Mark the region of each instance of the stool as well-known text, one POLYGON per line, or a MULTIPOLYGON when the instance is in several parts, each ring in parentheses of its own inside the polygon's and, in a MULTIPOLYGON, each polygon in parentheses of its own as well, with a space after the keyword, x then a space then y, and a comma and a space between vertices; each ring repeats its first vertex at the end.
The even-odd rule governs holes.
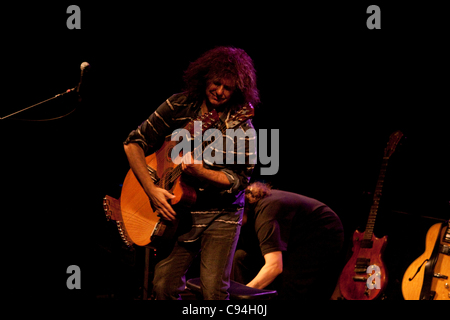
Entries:
MULTIPOLYGON (((278 295, 276 290, 272 290, 258 289, 252 288, 231 280, 230 282, 230 286, 228 290, 231 300, 269 300, 278 295)), ((200 278, 192 278, 194 279, 189 279, 186 283, 187 288, 193 292, 197 297, 201 297, 200 278)))

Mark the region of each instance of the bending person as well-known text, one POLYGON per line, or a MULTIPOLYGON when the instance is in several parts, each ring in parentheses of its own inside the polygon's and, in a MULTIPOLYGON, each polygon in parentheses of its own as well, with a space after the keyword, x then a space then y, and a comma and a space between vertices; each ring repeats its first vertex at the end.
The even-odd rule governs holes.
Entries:
POLYGON ((314 199, 294 193, 278 190, 272 190, 267 185, 257 182, 247 187, 245 192, 246 198, 242 230, 233 263, 232 279, 248 286, 260 289, 274 289, 278 291, 278 298, 283 300, 294 299, 330 299, 338 279, 340 271, 340 254, 344 239, 343 227, 339 218, 328 206, 314 199))

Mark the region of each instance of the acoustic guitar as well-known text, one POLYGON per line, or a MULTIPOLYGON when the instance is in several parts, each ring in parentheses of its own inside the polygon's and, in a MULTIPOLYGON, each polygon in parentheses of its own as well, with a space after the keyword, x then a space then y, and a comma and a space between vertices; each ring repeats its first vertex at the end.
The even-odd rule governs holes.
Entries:
MULTIPOLYGON (((147 195, 130 168, 125 178, 119 200, 109 196, 105 196, 103 200, 104 209, 107 219, 111 219, 116 221, 122 240, 129 246, 135 244, 139 246, 147 246, 156 238, 169 238, 174 234, 177 227, 177 221, 171 222, 160 218, 154 211, 147 195)), ((145 159, 149 173, 155 185, 172 193, 176 197, 168 201, 176 212, 178 207, 190 207, 197 201, 196 191, 183 180, 181 164, 175 164, 171 156, 173 148, 177 145, 179 136, 173 138, 171 134, 166 139, 160 149, 145 159)), ((218 129, 223 133, 228 129, 232 129, 254 116, 254 110, 252 104, 247 104, 228 119, 227 126, 218 129)), ((219 118, 214 110, 190 122, 185 128, 193 137, 194 121, 202 121, 201 134, 216 124, 219 118)), ((195 160, 201 159, 204 143, 192 152, 195 160)), ((195 135, 200 134, 196 131, 195 135)))
POLYGON ((450 220, 446 223, 438 223, 431 226, 426 235, 426 248, 424 253, 419 257, 407 268, 402 281, 402 293, 405 300, 450 300, 450 285, 448 277, 450 276, 450 220))
POLYGON ((391 134, 385 150, 379 175, 373 198, 373 203, 371 207, 365 230, 364 232, 355 231, 352 240, 353 240, 352 255, 342 270, 339 280, 339 287, 342 297, 348 300, 372 300, 380 297, 387 284, 387 271, 383 262, 382 255, 387 244, 387 236, 380 238, 375 237, 373 232, 383 186, 388 160, 394 152, 396 147, 403 135, 402 131, 397 131, 391 134))

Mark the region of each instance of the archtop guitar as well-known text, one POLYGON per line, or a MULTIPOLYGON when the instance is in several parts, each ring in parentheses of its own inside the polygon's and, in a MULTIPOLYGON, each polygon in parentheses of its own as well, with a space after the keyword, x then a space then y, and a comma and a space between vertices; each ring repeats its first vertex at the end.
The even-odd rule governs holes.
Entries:
POLYGON ((446 223, 436 223, 428 230, 425 241, 426 245, 425 252, 419 257, 407 268, 402 281, 402 293, 405 300, 450 300, 450 285, 449 281, 450 271, 450 220, 446 223))

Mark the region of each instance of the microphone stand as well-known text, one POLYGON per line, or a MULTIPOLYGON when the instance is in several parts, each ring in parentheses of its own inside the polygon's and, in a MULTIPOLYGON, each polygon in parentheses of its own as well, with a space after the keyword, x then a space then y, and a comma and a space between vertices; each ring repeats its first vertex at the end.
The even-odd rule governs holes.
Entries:
POLYGON ((38 103, 23 109, 15 112, 4 117, 0 117, 0 120, 2 120, 19 113, 34 107, 44 103, 52 100, 63 96, 69 93, 76 91, 78 86, 75 87, 70 89, 68 89, 64 92, 56 95, 53 97, 46 100, 42 101, 38 103))

